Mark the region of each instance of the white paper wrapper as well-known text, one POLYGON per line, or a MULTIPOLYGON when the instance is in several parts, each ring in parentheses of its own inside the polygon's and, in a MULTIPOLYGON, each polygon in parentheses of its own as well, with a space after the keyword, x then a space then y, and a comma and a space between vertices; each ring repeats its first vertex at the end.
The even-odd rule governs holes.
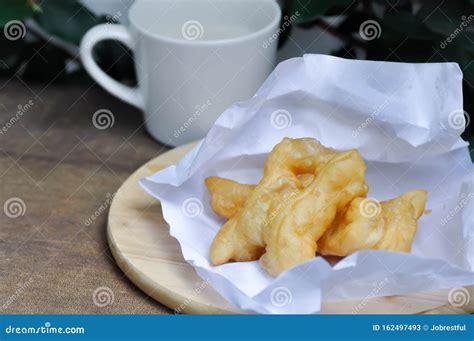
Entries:
POLYGON ((348 60, 322 55, 307 55, 280 64, 251 100, 231 106, 221 115, 204 140, 176 164, 140 181, 142 186, 152 195, 161 201, 165 219, 170 224, 170 232, 180 243, 184 258, 223 296, 240 309, 263 313, 313 313, 319 311, 322 300, 362 299, 369 297, 402 294, 474 284, 474 171, 465 142, 459 137, 464 128, 462 89, 462 73, 456 63, 411 64, 348 60), (274 279, 261 269, 258 262, 231 263, 215 267, 210 264, 209 249, 214 236, 223 223, 210 208, 208 194, 203 181, 206 177, 215 175, 229 178, 245 183, 257 183, 261 176, 264 161, 271 148, 285 137, 314 137, 327 146, 339 149, 358 148, 368 165, 367 178, 370 189, 369 196, 382 200, 397 196, 407 190, 420 188, 428 190, 427 208, 433 211, 420 219, 411 254, 369 250, 354 253, 332 266, 320 256, 287 271, 274 279))

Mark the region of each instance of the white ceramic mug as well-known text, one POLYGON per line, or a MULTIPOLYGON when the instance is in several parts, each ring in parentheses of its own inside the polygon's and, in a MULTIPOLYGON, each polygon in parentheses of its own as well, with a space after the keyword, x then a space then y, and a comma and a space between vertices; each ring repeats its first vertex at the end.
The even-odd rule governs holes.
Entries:
POLYGON ((82 61, 86 69, 96 81, 112 94, 144 111, 146 127, 152 136, 164 144, 175 146, 202 138, 220 114, 233 103, 251 98, 274 67, 277 44, 277 32, 281 17, 280 7, 275 0, 137 0, 129 10, 130 27, 107 24, 99 25, 91 29, 83 38, 80 49, 82 61), (114 80, 98 67, 93 58, 92 51, 95 44, 106 39, 114 39, 123 43, 133 51, 138 79, 138 88, 132 88, 114 80))

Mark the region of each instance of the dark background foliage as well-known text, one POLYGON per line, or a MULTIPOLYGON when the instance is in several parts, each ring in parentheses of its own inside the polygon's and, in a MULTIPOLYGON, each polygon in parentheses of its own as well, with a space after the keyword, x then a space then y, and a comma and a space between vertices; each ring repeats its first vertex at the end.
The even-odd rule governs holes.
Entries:
MULTIPOLYGON (((464 74, 464 107, 469 114, 474 112, 474 26, 459 30, 461 23, 473 13, 474 0, 285 0, 283 10, 288 17, 297 12, 299 16, 293 24, 309 30, 317 26, 343 41, 344 46, 332 54, 348 58, 365 58, 373 60, 383 60, 403 62, 458 62, 464 74), (361 24, 368 20, 375 20, 380 24, 381 34, 379 38, 368 41, 361 39, 359 32, 361 24), (344 19, 337 25, 332 25, 324 18, 340 14, 344 19), (456 31, 456 37, 442 48, 442 43, 456 31)), ((58 44, 51 36, 56 37, 74 46, 78 45, 83 35, 94 25, 108 22, 113 24, 117 21, 109 16, 97 16, 75 0, 2 0, 0 7, 0 28, 12 20, 21 20, 26 23, 28 34, 26 38, 13 41, 7 40, 4 35, 0 35, 0 75, 21 77, 26 80, 53 82, 69 82, 73 81, 92 82, 78 63, 76 54, 58 44), (68 68, 72 61, 76 63, 76 67, 68 68)), ((107 41, 97 47, 95 51, 98 62, 112 77, 130 84, 135 83, 132 53, 117 42, 107 41)), ((470 124, 463 136, 470 139, 473 135, 474 129, 470 124)), ((280 43, 284 44, 287 37, 283 36, 280 43)), ((291 28, 284 33, 291 34, 291 28)))

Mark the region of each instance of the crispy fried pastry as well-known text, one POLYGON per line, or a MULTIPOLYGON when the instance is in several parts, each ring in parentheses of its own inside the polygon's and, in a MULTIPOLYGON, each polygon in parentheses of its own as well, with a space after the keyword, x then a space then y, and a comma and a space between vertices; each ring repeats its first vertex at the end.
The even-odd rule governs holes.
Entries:
POLYGON ((393 199, 380 203, 378 209, 368 211, 368 206, 376 204, 367 201, 372 199, 358 198, 352 201, 345 211, 338 215, 331 227, 318 242, 318 247, 321 254, 330 255, 345 256, 356 251, 366 249, 376 249, 399 252, 409 252, 416 230, 418 218, 422 215, 425 208, 426 196, 426 191, 420 190, 413 190, 393 199))
POLYGON ((293 139, 285 138, 274 147, 264 164, 264 173, 262 179, 248 198, 244 207, 223 225, 214 239, 210 249, 212 263, 216 265, 222 264, 230 260, 241 261, 249 261, 258 259, 265 250, 262 229, 267 217, 272 200, 279 200, 289 193, 302 188, 302 182, 296 175, 315 172, 325 159, 330 159, 336 152, 332 149, 323 147, 317 140, 311 138, 293 139))
POLYGON ((337 212, 342 211, 354 198, 365 195, 368 190, 365 180, 366 164, 355 149, 336 155, 317 173, 313 181, 305 188, 301 189, 293 196, 270 222, 264 226, 264 241, 266 245, 266 251, 260 260, 262 267, 274 276, 291 267, 311 259, 316 255, 318 240, 332 224, 337 212))
POLYGON ((237 211, 241 209, 244 206, 247 199, 255 189, 256 185, 251 185, 241 184, 232 180, 214 176, 206 178, 205 183, 211 196, 211 206, 215 213, 222 217, 229 219, 235 215, 237 211))
MULTIPOLYGON (((242 184, 236 181, 220 177, 214 176, 206 178, 205 183, 211 196, 211 206, 214 212, 221 217, 229 219, 235 215, 237 211, 243 207, 251 193, 255 189, 256 185, 246 184, 242 184)), ((296 176, 301 182, 302 186, 305 187, 314 179, 314 174, 300 174, 296 176)))
POLYGON ((213 177, 206 178, 206 185, 211 195, 211 206, 218 215, 228 219, 216 236, 211 246, 211 261, 218 266, 230 260, 243 261, 255 260, 262 256, 261 264, 270 274, 277 275, 290 267, 310 259, 318 252, 325 255, 345 256, 361 249, 377 249, 409 253, 416 230, 417 220, 425 211, 426 191, 413 190, 393 199, 379 203, 374 199, 365 198, 368 189, 364 178, 366 166, 357 151, 353 150, 343 153, 322 146, 318 141, 309 138, 299 139, 286 138, 275 146, 265 163, 263 176, 258 185, 246 185, 225 178, 213 177))
POLYGON ((384 202, 382 202, 382 217, 384 221, 384 234, 380 241, 375 245, 375 249, 400 252, 410 252, 417 226, 417 220, 424 212, 427 194, 425 190, 414 190, 405 193, 398 197, 384 202))
MULTIPOLYGON (((399 197, 380 203, 378 208, 373 208, 373 215, 369 212, 363 213, 371 205, 376 205, 373 201, 369 202, 363 197, 355 198, 344 210, 337 214, 331 228, 318 240, 318 252, 324 255, 345 256, 357 251, 367 249, 380 249, 390 251, 409 252, 416 229, 416 220, 422 215, 425 208, 426 196, 426 191, 420 190, 415 190, 406 193, 399 197), (396 229, 389 228, 394 222, 393 217, 404 217, 398 224, 396 229), (407 206, 399 201, 409 201, 412 206, 407 206), (411 215, 412 210, 415 223, 407 215, 411 215), (394 209, 398 209, 399 213, 394 213, 394 209), (395 240, 400 240, 396 245, 395 240)), ((219 188, 208 186, 212 197, 220 195, 220 200, 214 204, 211 204, 215 212, 227 218, 231 218, 237 210, 244 206, 248 197, 255 186, 243 184, 223 178, 214 177, 217 184, 222 183, 219 188), (219 213, 229 207, 228 216, 219 213), (218 190, 226 188, 222 193, 218 190), (237 195, 230 195, 230 193, 237 193, 237 195)), ((310 174, 303 174, 298 176, 302 183, 303 187, 307 187, 312 180, 314 176, 310 174)))
POLYGON ((361 209, 368 199, 360 197, 354 199, 345 209, 338 214, 328 231, 318 241, 318 252, 325 255, 345 256, 356 251, 363 249, 372 249, 381 239, 384 233, 384 221, 382 218, 382 212, 380 208, 375 209, 372 214, 363 214, 361 209))

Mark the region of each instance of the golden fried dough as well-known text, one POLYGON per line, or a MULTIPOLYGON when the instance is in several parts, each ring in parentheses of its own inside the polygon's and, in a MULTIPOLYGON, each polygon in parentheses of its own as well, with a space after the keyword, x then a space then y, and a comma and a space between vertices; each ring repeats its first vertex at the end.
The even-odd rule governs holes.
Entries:
POLYGON ((398 197, 381 203, 382 209, 382 218, 384 221, 384 234, 380 241, 373 247, 376 249, 399 252, 410 252, 417 226, 417 219, 423 214, 425 207, 427 193, 423 190, 415 190, 405 193, 398 197))
POLYGON ((237 211, 243 207, 247 199, 256 187, 256 185, 251 185, 241 184, 235 181, 223 178, 214 176, 206 178, 205 183, 211 196, 211 206, 215 213, 220 216, 228 219, 235 215, 237 211))
MULTIPOLYGON (((211 196, 211 206, 214 212, 220 216, 229 219, 234 216, 236 212, 244 206, 248 198, 257 185, 244 184, 225 178, 214 176, 206 178, 205 183, 211 196)), ((300 174, 296 176, 301 182, 302 186, 305 187, 314 179, 314 174, 300 174)))
POLYGON ((225 178, 211 177, 204 180, 211 196, 211 206, 218 215, 228 219, 216 235, 210 250, 212 264, 219 265, 231 260, 248 261, 260 259, 262 267, 274 276, 291 267, 311 259, 319 252, 324 255, 345 256, 358 250, 373 249, 402 252, 409 252, 416 232, 417 220, 425 211, 426 191, 413 190, 393 199, 380 203, 374 199, 364 198, 368 190, 365 180, 366 165, 356 150, 341 152, 322 146, 319 142, 312 138, 294 139, 285 138, 273 148, 264 164, 264 174, 258 185, 246 185, 225 178))
POLYGON ((342 211, 354 198, 365 195, 368 190, 365 180, 366 164, 355 149, 336 155, 317 173, 313 181, 305 188, 298 189, 293 196, 270 222, 264 226, 264 231, 263 235, 267 250, 260 260, 262 267, 274 276, 293 266, 314 258, 317 250, 317 241, 331 225, 338 211, 342 211))
POLYGON ((345 256, 356 251, 366 249, 376 249, 399 252, 409 252, 417 227, 416 221, 422 215, 425 208, 426 196, 426 191, 420 190, 415 190, 405 193, 398 197, 378 204, 379 208, 375 210, 371 210, 367 207, 376 203, 373 199, 356 198, 352 201, 346 210, 337 216, 331 227, 318 242, 318 249, 321 254, 330 255, 345 256))
POLYGON ((373 214, 362 214, 361 209, 366 201, 370 199, 360 197, 354 199, 345 209, 338 214, 328 231, 318 241, 318 253, 325 255, 345 256, 356 251, 363 249, 372 249, 381 239, 384 233, 384 221, 382 218, 382 213, 380 208, 373 211, 373 214))
POLYGON ((265 250, 265 246, 262 233, 262 228, 266 220, 272 200, 280 200, 286 195, 302 187, 302 182, 296 175, 315 171, 322 163, 321 159, 326 159, 337 152, 331 149, 323 147, 317 140, 311 138, 293 139, 285 138, 273 148, 264 165, 264 173, 262 179, 248 198, 244 207, 223 225, 214 239, 210 249, 212 263, 216 265, 222 264, 230 260, 241 261, 249 261, 258 259, 265 250))
MULTIPOLYGON (((407 239, 411 241, 404 244, 398 243, 399 247, 390 247, 388 242, 390 233, 385 233, 385 225, 389 226, 394 221, 382 218, 388 216, 394 211, 390 202, 409 201, 413 207, 415 220, 421 216, 425 208, 426 192, 421 190, 415 190, 406 193, 400 197, 378 204, 380 208, 374 210, 374 214, 363 214, 360 207, 375 205, 375 200, 361 197, 354 199, 344 210, 337 214, 334 221, 329 229, 318 241, 318 252, 324 255, 345 256, 357 251, 367 249, 381 249, 391 251, 408 252, 416 229, 412 224, 410 219, 404 219, 407 225, 405 229, 398 228, 396 233, 413 231, 413 235, 407 239), (383 236, 386 242, 381 242, 383 236)), ((237 210, 244 206, 255 185, 247 185, 223 178, 211 177, 213 185, 207 185, 212 196, 211 205, 216 213, 226 218, 231 218, 237 210)), ((312 174, 297 175, 302 182, 303 187, 307 187, 314 177, 312 174)), ((403 210, 400 216, 410 214, 411 210, 410 206, 399 205, 399 210, 403 210)), ((283 204, 292 197, 283 198, 283 204)))

